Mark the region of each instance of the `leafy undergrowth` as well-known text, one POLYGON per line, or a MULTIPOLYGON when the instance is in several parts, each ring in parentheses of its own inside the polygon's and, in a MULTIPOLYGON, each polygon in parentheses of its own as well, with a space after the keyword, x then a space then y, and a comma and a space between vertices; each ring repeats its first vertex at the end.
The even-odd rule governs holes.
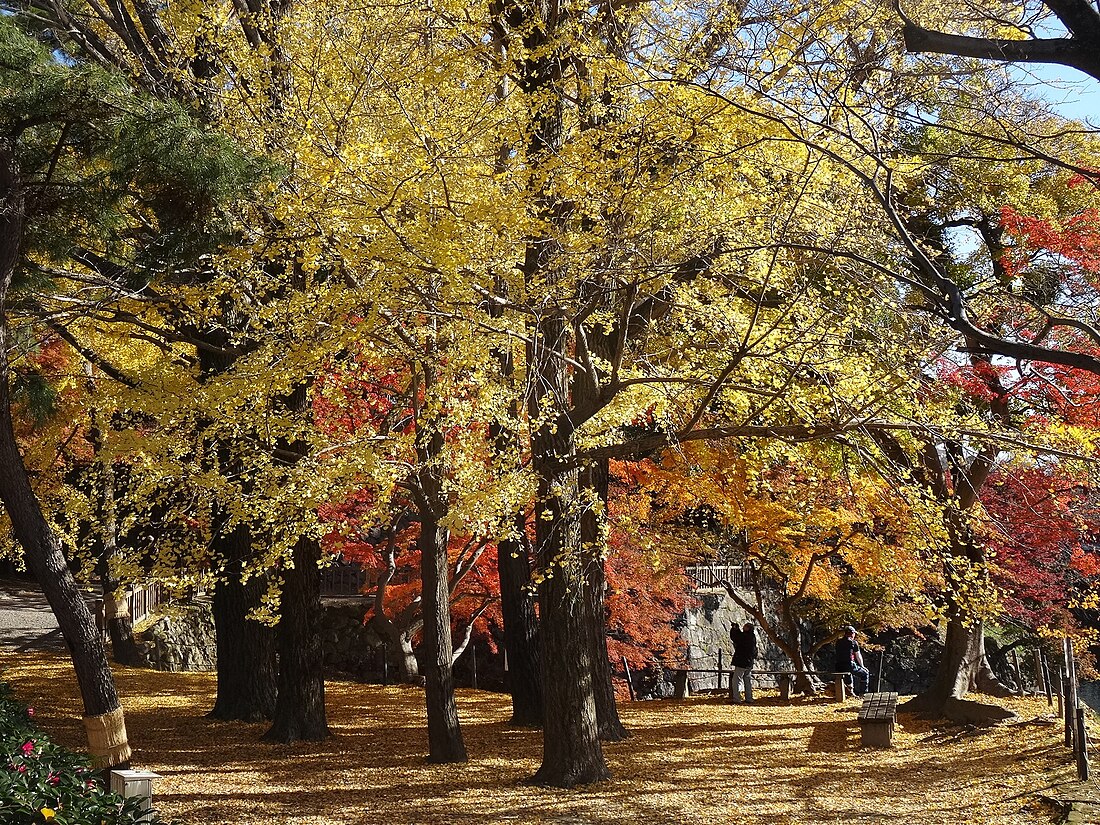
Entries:
POLYGON ((106 825, 131 825, 138 822, 160 825, 159 819, 143 818, 141 801, 124 798, 107 790, 97 774, 91 770, 88 758, 56 743, 38 727, 34 708, 26 706, 13 697, 7 684, 0 683, 0 750, 3 754, 3 762, 0 766, 0 822, 23 825, 34 823, 52 823, 56 825, 86 825, 91 822, 106 825))
MULTIPOLYGON (((1034 796, 1074 772, 1045 700, 1007 700, 1023 721, 981 730, 945 726, 901 715, 892 750, 860 750, 856 699, 841 706, 825 698, 784 705, 766 695, 753 706, 729 706, 716 697, 623 704, 621 714, 633 738, 605 747, 615 778, 610 784, 566 792, 522 785, 539 765, 541 733, 507 728, 508 697, 484 692, 460 691, 459 708, 471 761, 463 766, 425 765, 426 741, 422 691, 410 688, 331 682, 326 689, 333 740, 280 747, 257 742, 264 726, 206 720, 215 682, 211 674, 173 674, 117 667, 137 767, 164 774, 155 787, 155 802, 162 814, 194 825, 272 823, 539 823, 762 823, 785 825, 820 823, 1052 823, 1057 815, 1034 796)), ((22 698, 36 701, 40 718, 59 740, 79 747, 82 735, 72 670, 66 658, 39 654, 10 656, 6 673, 22 698)))

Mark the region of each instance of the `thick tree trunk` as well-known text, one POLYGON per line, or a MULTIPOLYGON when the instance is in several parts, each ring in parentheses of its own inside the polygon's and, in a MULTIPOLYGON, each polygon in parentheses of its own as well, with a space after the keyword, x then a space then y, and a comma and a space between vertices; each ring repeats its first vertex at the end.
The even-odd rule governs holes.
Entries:
POLYGON ((428 761, 432 763, 465 762, 467 755, 461 732, 455 698, 447 552, 450 532, 438 523, 438 515, 422 507, 420 535, 418 541, 420 551, 424 620, 425 689, 429 746, 428 761))
POLYGON ((208 716, 216 719, 256 722, 272 720, 276 699, 276 672, 274 634, 271 628, 248 618, 249 612, 258 606, 265 589, 261 581, 254 576, 242 584, 243 559, 247 556, 250 546, 249 530, 239 525, 230 535, 219 538, 219 555, 226 558, 225 570, 216 583, 212 603, 217 645, 217 694, 215 704, 208 716))
MULTIPOLYGON (((544 709, 543 763, 532 779, 534 783, 562 788, 608 780, 610 776, 600 743, 592 675, 590 613, 586 606, 590 557, 581 540, 579 471, 562 462, 574 453, 574 435, 568 423, 560 419, 554 424, 542 424, 532 438, 532 465, 539 479, 535 521, 540 580, 539 593, 544 709)), ((566 328, 560 317, 548 316, 539 321, 531 371, 539 395, 531 400, 536 416, 547 412, 538 408, 544 398, 567 398, 569 377, 565 359, 566 328)))
MULTIPOLYGON (((280 618, 276 630, 276 645, 279 657, 276 698, 272 726, 263 737, 265 741, 288 743, 301 740, 320 741, 329 736, 325 706, 323 652, 319 626, 322 609, 320 597, 320 571, 321 547, 317 540, 307 535, 298 535, 289 562, 283 566, 280 618)), ((300 382, 289 395, 277 401, 276 410, 299 417, 308 418, 310 414, 309 392, 311 381, 307 379, 300 382)), ((301 460, 308 456, 311 447, 305 440, 281 440, 277 447, 301 460)))
POLYGON ((1003 698, 1013 694, 994 675, 985 657, 984 646, 984 626, 980 621, 967 623, 957 612, 947 623, 944 650, 931 686, 901 706, 907 710, 967 723, 981 723, 1009 718, 1014 714, 999 707, 963 699, 969 691, 974 690, 989 695, 1003 698))
MULTIPOLYGON (((587 569, 586 605, 590 652, 593 671, 593 686, 599 734, 602 741, 622 741, 630 736, 618 715, 607 642, 607 624, 605 603, 606 575, 602 557, 605 541, 604 529, 609 492, 609 468, 607 459, 599 459, 581 472, 581 486, 589 491, 594 503, 586 508, 581 520, 581 541, 587 557, 591 559, 587 569)), ((589 500, 589 495, 582 494, 581 499, 589 500)))
MULTIPOLYGON (((967 692, 982 686, 987 693, 1003 696, 1012 695, 995 677, 985 657, 984 644, 984 626, 982 621, 969 614, 954 592, 948 592, 948 620, 944 649, 931 687, 903 705, 906 709, 960 721, 978 723, 1000 719, 1013 714, 999 707, 963 701, 967 692)), ((967 520, 965 510, 976 502, 980 480, 971 479, 971 488, 963 490, 962 507, 949 506, 944 516, 951 542, 950 555, 945 563, 949 573, 954 567, 978 571, 983 574, 986 562, 984 549, 975 538, 967 520)), ((967 478, 960 473, 958 485, 962 487, 967 478)))
POLYGON ((117 580, 108 574, 101 577, 106 627, 111 644, 113 661, 130 666, 142 665, 144 661, 133 635, 133 626, 125 590, 117 580))
POLYGON ((536 522, 540 567, 544 575, 539 587, 541 616, 542 670, 544 693, 544 712, 543 763, 532 779, 532 783, 564 788, 608 780, 610 776, 600 744, 591 656, 591 615, 585 605, 588 584, 582 560, 579 520, 576 511, 576 470, 552 473, 546 468, 536 522))
POLYGON ((69 648, 84 706, 84 721, 89 740, 89 749, 98 767, 127 767, 130 755, 123 713, 102 640, 91 612, 79 591, 56 536, 45 519, 33 489, 14 434, 10 393, 10 369, 8 354, 11 347, 6 312, 8 292, 21 247, 24 215, 24 196, 13 147, 5 140, 0 140, 0 497, 9 516, 15 536, 23 549, 28 566, 42 588, 69 648))
MULTIPOLYGON (((275 638, 271 628, 248 618, 249 613, 258 606, 266 588, 260 578, 254 576, 242 583, 242 577, 247 561, 252 554, 252 535, 247 523, 227 528, 228 504, 220 502, 215 513, 211 553, 220 569, 215 583, 212 607, 216 638, 217 668, 217 696, 209 717, 222 720, 258 722, 272 720, 276 696, 275 638)), ((226 348, 229 342, 226 333, 198 331, 210 348, 199 348, 198 353, 202 381, 213 380, 233 367, 237 357, 230 351, 217 351, 226 348)), ((249 489, 250 482, 235 451, 237 447, 223 433, 210 438, 207 449, 217 457, 217 467, 234 473, 245 492, 249 489)))
POLYGON ((928 689, 906 704, 910 709, 936 713, 941 716, 948 699, 962 699, 970 688, 971 681, 976 674, 979 661, 983 653, 982 646, 982 625, 967 625, 957 616, 949 620, 946 631, 944 649, 932 683, 928 689))
MULTIPOLYGON (((530 582, 530 562, 525 544, 518 541, 505 541, 498 544, 498 571, 500 583, 502 616, 504 625, 504 640, 508 669, 507 673, 508 687, 511 694, 513 713, 509 724, 527 727, 541 727, 543 722, 543 698, 540 665, 538 623, 533 596, 528 586, 530 582)), ((526 528, 520 518, 519 530, 526 528)))
POLYGON ((276 699, 272 726, 263 737, 265 741, 283 743, 299 741, 321 741, 329 736, 325 704, 323 669, 323 648, 318 625, 322 610, 318 564, 321 554, 319 543, 314 539, 303 536, 297 541, 293 555, 293 567, 284 572, 280 618, 276 633, 279 662, 276 699))

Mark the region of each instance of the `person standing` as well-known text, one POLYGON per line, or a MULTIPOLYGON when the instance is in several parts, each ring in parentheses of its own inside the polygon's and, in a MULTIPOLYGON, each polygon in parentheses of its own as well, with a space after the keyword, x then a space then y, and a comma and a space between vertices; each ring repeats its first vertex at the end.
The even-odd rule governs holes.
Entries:
POLYGON ((730 680, 730 704, 742 703, 740 689, 743 683, 744 689, 744 703, 749 704, 753 703, 752 684, 751 678, 753 666, 757 655, 757 643, 753 623, 745 623, 742 629, 735 624, 731 627, 730 633, 734 648, 732 659, 733 670, 730 680))
POLYGON ((862 654, 856 638, 856 631, 854 627, 849 625, 842 628, 843 636, 838 641, 835 649, 836 655, 835 672, 840 673, 846 673, 851 674, 854 696, 861 696, 866 692, 869 682, 870 672, 864 665, 862 654))

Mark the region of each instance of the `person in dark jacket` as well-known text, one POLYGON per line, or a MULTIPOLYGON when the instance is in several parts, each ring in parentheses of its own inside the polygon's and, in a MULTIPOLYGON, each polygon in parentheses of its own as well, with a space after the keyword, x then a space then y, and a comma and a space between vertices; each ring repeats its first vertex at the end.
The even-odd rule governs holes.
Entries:
POLYGON ((844 635, 837 641, 835 650, 836 654, 835 672, 840 673, 847 673, 851 674, 854 695, 861 696, 866 692, 869 682, 870 672, 864 665, 861 651, 856 638, 856 629, 851 626, 845 626, 842 630, 844 635))
POLYGON ((751 675, 757 652, 757 643, 753 623, 747 623, 740 629, 735 623, 732 627, 730 633, 734 648, 732 660, 733 670, 730 680, 730 703, 736 704, 741 703, 740 687, 743 683, 744 689, 744 704, 751 704, 753 700, 751 675))

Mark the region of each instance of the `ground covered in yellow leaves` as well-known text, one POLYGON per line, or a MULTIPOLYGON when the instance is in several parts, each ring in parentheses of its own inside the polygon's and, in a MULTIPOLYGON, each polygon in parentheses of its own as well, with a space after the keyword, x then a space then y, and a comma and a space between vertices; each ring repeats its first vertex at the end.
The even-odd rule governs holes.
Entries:
MULTIPOLYGON (((257 742, 264 726, 205 720, 214 692, 213 674, 174 674, 117 667, 136 766, 163 774, 154 791, 160 813, 190 825, 290 823, 569 823, 758 823, 762 825, 808 825, 820 823, 1052 823, 1060 817, 1039 799, 1052 785, 1068 781, 1074 772, 1045 700, 1009 700, 1021 720, 981 731, 900 716, 892 750, 860 750, 856 699, 842 705, 823 699, 782 704, 766 695, 753 706, 729 706, 715 696, 624 704, 620 712, 633 738, 605 747, 615 778, 611 783, 571 792, 534 788, 522 783, 539 765, 541 733, 508 728, 508 697, 485 692, 460 690, 459 705, 470 763, 450 766, 427 766, 423 697, 419 689, 335 682, 326 687, 332 740, 277 747, 257 742)), ((43 726, 65 744, 81 748, 82 738, 74 675, 67 659, 45 654, 5 655, 1 675, 35 711, 43 726)))

